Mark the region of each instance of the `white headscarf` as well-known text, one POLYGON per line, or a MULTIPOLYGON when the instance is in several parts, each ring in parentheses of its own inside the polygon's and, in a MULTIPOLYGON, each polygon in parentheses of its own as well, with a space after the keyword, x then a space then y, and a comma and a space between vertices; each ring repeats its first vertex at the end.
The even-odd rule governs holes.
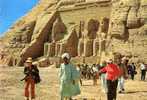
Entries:
POLYGON ((66 53, 62 54, 61 58, 64 59, 65 58, 70 59, 70 57, 69 53, 66 53))

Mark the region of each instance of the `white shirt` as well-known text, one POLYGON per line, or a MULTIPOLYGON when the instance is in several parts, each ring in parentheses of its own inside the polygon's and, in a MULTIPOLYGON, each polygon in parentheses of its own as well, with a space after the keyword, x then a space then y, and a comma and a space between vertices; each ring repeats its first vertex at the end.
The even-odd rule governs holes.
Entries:
POLYGON ((141 64, 140 68, 141 66, 141 70, 145 70, 146 68, 147 67, 143 64, 141 64))

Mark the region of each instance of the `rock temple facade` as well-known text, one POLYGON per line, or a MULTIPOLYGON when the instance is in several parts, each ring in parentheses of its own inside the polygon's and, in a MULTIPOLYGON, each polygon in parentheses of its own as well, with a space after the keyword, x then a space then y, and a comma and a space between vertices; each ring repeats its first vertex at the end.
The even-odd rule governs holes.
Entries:
POLYGON ((41 0, 37 7, 32 10, 28 15, 24 17, 15 24, 9 30, 3 38, 3 41, 6 41, 7 48, 11 54, 8 58, 12 58, 11 65, 22 65, 27 58, 28 57, 33 57, 37 61, 43 58, 45 62, 50 63, 59 62, 61 54, 65 52, 69 52, 72 57, 73 62, 80 63, 85 63, 83 62, 92 63, 100 63, 104 59, 108 57, 112 57, 114 54, 119 53, 124 56, 127 56, 136 61, 143 61, 147 62, 147 37, 147 0, 59 0, 50 2, 46 2, 41 0), (27 16, 36 16, 31 19, 27 16), (29 21, 25 21, 28 17, 29 21), (34 15, 33 11, 36 12, 34 15))

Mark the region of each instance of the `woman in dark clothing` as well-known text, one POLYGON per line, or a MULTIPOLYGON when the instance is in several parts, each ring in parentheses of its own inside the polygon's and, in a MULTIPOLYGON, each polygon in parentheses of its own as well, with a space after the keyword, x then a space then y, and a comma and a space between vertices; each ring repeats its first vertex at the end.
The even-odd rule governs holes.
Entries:
POLYGON ((132 80, 134 80, 134 77, 136 73, 137 75, 136 68, 136 67, 134 63, 130 64, 132 65, 128 65, 128 72, 130 75, 132 80))

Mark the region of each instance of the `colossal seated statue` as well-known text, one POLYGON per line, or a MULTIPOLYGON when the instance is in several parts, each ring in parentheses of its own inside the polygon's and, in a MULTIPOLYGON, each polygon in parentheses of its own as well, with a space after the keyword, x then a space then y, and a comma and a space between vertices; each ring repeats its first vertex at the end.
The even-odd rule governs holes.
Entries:
POLYGON ((53 25, 51 39, 52 37, 52 39, 51 43, 46 44, 48 45, 47 56, 52 57, 52 56, 56 56, 59 54, 56 53, 58 49, 58 43, 56 43, 64 38, 64 35, 67 31, 67 29, 65 25, 60 17, 60 15, 56 20, 53 25))
POLYGON ((56 56, 60 56, 59 57, 64 53, 66 52, 70 53, 71 56, 74 57, 78 55, 77 51, 77 47, 79 38, 78 39, 77 33, 75 28, 74 28, 70 29, 70 30, 67 35, 68 36, 63 37, 65 38, 60 41, 58 41, 56 47, 55 52, 56 56))
POLYGON ((93 56, 97 56, 98 55, 102 52, 105 51, 106 47, 106 40, 109 27, 109 18, 103 17, 105 18, 102 18, 100 25, 100 29, 98 30, 101 30, 97 32, 97 37, 94 41, 93 46, 93 56))
POLYGON ((96 33, 98 30, 99 26, 99 22, 97 20, 91 19, 90 19, 88 23, 87 30, 88 31, 87 35, 89 39, 95 39, 96 37, 96 33))
POLYGON ((61 18, 59 16, 54 23, 53 25, 52 32, 52 41, 55 42, 60 40, 63 39, 64 35, 66 32, 66 27, 64 23, 63 23, 61 18))
POLYGON ((82 38, 80 38, 78 45, 78 56, 83 56, 88 57, 93 55, 93 42, 96 37, 96 34, 98 30, 99 26, 99 21, 98 21, 94 19, 90 19, 87 24, 87 30, 86 28, 84 32, 82 32, 83 34, 82 33, 82 38))

